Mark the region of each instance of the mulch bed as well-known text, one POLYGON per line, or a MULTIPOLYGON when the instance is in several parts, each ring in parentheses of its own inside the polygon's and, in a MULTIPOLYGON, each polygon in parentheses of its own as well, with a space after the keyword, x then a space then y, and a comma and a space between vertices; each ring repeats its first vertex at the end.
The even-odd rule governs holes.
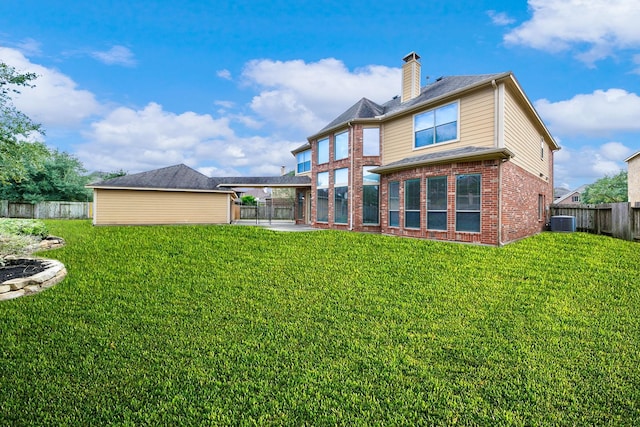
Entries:
POLYGON ((34 275, 43 271, 47 268, 44 261, 33 259, 18 259, 14 260, 7 260, 4 266, 0 267, 0 283, 13 279, 27 277, 34 275))

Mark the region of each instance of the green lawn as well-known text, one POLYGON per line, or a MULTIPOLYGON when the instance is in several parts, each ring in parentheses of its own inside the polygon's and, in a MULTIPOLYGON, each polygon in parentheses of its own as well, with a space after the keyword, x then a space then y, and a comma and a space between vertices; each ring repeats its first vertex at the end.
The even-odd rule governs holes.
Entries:
POLYGON ((68 246, 42 255, 61 260, 70 272, 63 282, 37 295, 0 303, 0 425, 502 425, 640 425, 640 246, 636 243, 580 233, 560 234, 545 233, 501 248, 475 246, 343 232, 280 233, 253 227, 221 226, 125 227, 93 227, 85 221, 47 221, 51 233, 65 238, 68 246))

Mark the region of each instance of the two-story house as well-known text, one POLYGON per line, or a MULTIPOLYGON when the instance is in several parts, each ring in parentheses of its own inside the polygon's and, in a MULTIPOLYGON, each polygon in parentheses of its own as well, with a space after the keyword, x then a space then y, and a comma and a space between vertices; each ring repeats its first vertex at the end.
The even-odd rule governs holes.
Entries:
POLYGON ((292 151, 297 160, 296 174, 312 177, 311 189, 297 189, 297 220, 317 227, 374 232, 404 236, 495 245, 501 245, 542 231, 547 223, 548 207, 553 201, 553 152, 559 148, 512 73, 441 77, 421 88, 419 56, 413 52, 404 57, 400 95, 381 105, 366 98, 362 99, 308 139, 308 143, 292 151))

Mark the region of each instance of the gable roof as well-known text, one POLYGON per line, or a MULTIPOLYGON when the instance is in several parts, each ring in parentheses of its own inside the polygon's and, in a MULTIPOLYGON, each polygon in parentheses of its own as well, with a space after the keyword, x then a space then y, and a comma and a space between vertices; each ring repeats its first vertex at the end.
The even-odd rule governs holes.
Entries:
POLYGON ((510 76, 510 72, 499 73, 461 76, 450 76, 439 78, 434 82, 421 88, 421 93, 416 97, 402 104, 400 96, 396 96, 390 100, 380 105, 366 98, 363 98, 333 120, 313 136, 310 139, 317 135, 324 133, 330 130, 344 125, 351 121, 361 119, 384 119, 394 115, 402 113, 436 100, 480 85, 489 83, 494 80, 510 76))
POLYGON ((570 191, 558 198, 553 201, 553 204, 558 204, 566 200, 567 200, 575 195, 581 195, 586 189, 588 185, 583 185, 571 191, 570 191))
POLYGON ((88 188, 134 189, 180 190, 234 193, 231 187, 291 187, 295 186, 302 187, 311 186, 311 179, 307 176, 293 176, 289 175, 268 177, 208 177, 183 164, 180 164, 150 171, 113 178, 86 186, 88 188))

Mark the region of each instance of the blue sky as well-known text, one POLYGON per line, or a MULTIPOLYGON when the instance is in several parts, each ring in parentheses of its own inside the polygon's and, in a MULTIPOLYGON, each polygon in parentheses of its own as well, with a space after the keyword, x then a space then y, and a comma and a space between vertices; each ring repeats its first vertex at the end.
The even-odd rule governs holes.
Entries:
POLYGON ((0 4, 0 60, 22 71, 37 72, 36 88, 25 90, 14 101, 19 108, 44 126, 47 135, 37 136, 51 147, 77 155, 88 170, 139 172, 182 162, 210 176, 237 175, 278 175, 282 165, 293 170, 295 160, 289 152, 362 97, 381 103, 399 93, 402 58, 413 50, 421 56, 423 82, 442 76, 512 71, 562 148, 556 155, 555 185, 574 188, 627 168, 624 159, 640 149, 640 4, 637 0, 421 1, 234 1, 154 1, 3 0, 0 4))

